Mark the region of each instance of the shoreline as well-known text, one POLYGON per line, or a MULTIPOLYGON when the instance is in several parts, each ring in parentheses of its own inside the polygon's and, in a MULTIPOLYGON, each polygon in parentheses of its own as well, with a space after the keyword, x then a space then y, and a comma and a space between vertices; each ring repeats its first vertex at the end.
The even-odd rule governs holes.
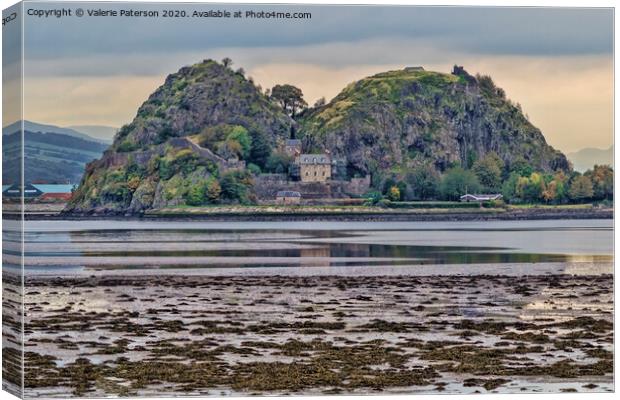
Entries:
MULTIPOLYGON (((128 220, 193 221, 453 221, 534 220, 573 219, 614 219, 614 209, 551 208, 507 209, 488 209, 461 211, 457 212, 450 210, 409 210, 405 211, 383 210, 362 211, 356 210, 347 212, 339 211, 302 211, 294 212, 244 211, 234 212, 226 211, 204 212, 200 213, 182 210, 166 211, 158 211, 142 214, 108 213, 100 214, 28 213, 24 214, 24 220, 128 220)), ((20 220, 20 214, 12 213, 3 213, 3 218, 10 220, 20 220)))

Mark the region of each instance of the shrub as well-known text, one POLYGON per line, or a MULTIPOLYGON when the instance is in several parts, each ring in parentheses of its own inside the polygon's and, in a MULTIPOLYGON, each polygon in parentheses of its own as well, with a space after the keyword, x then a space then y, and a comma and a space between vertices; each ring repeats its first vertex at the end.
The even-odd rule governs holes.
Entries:
POLYGON ((397 186, 393 186, 389 189, 388 198, 392 201, 399 201, 401 196, 401 192, 399 188, 397 186))
POLYGON ((257 175, 261 173, 261 169, 258 165, 251 163, 250 162, 247 166, 248 171, 255 175, 257 175))
POLYGON ((138 148, 137 144, 133 143, 130 139, 126 139, 120 143, 117 148, 118 153, 119 152, 130 152, 135 150, 138 148))
POLYGON ((247 204, 252 202, 250 195, 250 188, 252 185, 251 175, 246 171, 231 171, 224 174, 220 182, 221 188, 221 196, 226 199, 239 202, 243 204, 247 204))
POLYGON ((366 205, 376 205, 381 201, 383 197, 381 193, 377 191, 373 191, 369 192, 365 195, 366 199, 366 205))
POLYGON ((205 194, 205 185, 199 184, 193 184, 189 189, 185 195, 185 200, 187 205, 196 206, 203 205, 206 199, 205 194))

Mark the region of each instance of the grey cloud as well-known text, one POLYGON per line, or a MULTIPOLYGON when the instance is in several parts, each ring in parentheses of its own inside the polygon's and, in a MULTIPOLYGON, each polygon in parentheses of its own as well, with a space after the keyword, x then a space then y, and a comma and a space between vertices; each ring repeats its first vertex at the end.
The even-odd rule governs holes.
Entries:
MULTIPOLYGON (((77 57, 95 52, 112 55, 142 53, 206 51, 210 49, 228 47, 278 47, 316 45, 337 41, 354 42, 380 37, 396 37, 408 40, 423 40, 429 44, 471 53, 486 54, 545 55, 611 54, 613 45, 612 33, 613 11, 609 9, 444 7, 331 6, 257 6, 178 4, 175 8, 208 10, 212 9, 247 10, 308 11, 312 13, 312 20, 261 20, 209 19, 89 18, 42 19, 29 16, 26 21, 26 38, 27 58, 77 57)), ((168 8, 163 5, 126 4, 122 5, 109 3, 101 8, 122 8, 159 9, 168 8)), ((39 8, 54 8, 58 4, 46 3, 33 6, 39 8)), ((100 7, 91 3, 80 5, 85 9, 100 7)))

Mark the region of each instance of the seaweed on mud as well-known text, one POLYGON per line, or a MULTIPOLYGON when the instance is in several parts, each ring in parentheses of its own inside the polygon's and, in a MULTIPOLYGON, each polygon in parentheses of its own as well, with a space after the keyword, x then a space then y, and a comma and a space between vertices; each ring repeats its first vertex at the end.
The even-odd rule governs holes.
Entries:
POLYGON ((350 331, 351 332, 386 332, 405 333, 409 332, 414 329, 418 331, 427 331, 428 328, 420 324, 413 323, 409 322, 392 322, 379 319, 375 319, 369 323, 361 325, 350 331))
POLYGON ((441 347, 425 352, 420 355, 420 359, 431 361, 449 361, 452 363, 444 363, 440 369, 442 371, 449 372, 492 375, 502 375, 506 368, 503 363, 513 358, 509 349, 491 349, 470 345, 458 345, 460 346, 441 347))
POLYGON ((370 277, 187 277, 135 276, 34 280, 27 286, 37 288, 39 300, 45 300, 55 292, 77 291, 75 302, 85 302, 88 296, 76 287, 96 287, 124 311, 86 312, 71 307, 54 310, 36 308, 44 302, 28 305, 27 334, 40 339, 28 341, 34 351, 26 353, 26 386, 30 388, 64 387, 81 396, 103 393, 124 396, 154 389, 195 393, 215 390, 287 394, 310 388, 327 393, 349 393, 360 389, 375 390, 423 385, 437 391, 445 390, 448 381, 459 379, 467 386, 496 390, 517 376, 553 377, 571 379, 587 376, 612 376, 614 356, 607 343, 613 340, 613 328, 606 297, 601 297, 600 310, 586 313, 577 308, 570 313, 576 317, 560 322, 543 313, 530 320, 520 319, 526 302, 512 301, 554 285, 558 294, 590 291, 599 284, 600 296, 611 294, 611 277, 479 277, 370 277), (488 295, 492 287, 504 289, 512 300, 500 303, 508 311, 503 319, 475 318, 464 309, 495 306, 499 302, 488 295), (119 302, 115 293, 132 293, 145 288, 156 290, 150 296, 160 304, 137 313, 131 303, 119 302), (82 357, 72 361, 76 350, 84 347, 105 355, 128 355, 113 360, 106 356, 97 364, 82 357), (90 337, 78 342, 63 334, 80 328, 90 337), (445 304, 444 310, 426 314, 421 304, 445 304), (131 346, 130 338, 147 335, 150 339, 131 346), (259 295, 247 296, 248 290, 259 286, 265 289, 259 295), (331 295, 318 303, 314 294, 320 292, 331 295), (584 353, 592 362, 574 361, 584 353), (390 309, 388 313, 378 313, 377 304, 390 309), (462 309, 463 291, 471 297, 462 309), (54 349, 52 355, 39 354, 40 349, 54 349), (431 331, 434 341, 418 334, 431 331), (159 287, 170 287, 171 291, 156 292, 159 287), (474 342, 471 338, 486 340, 490 343, 474 342), (514 288, 523 294, 514 296, 514 288))
POLYGON ((529 332, 523 333, 509 332, 500 337, 504 340, 509 340, 535 343, 540 344, 549 343, 552 341, 548 335, 540 333, 529 332))
POLYGON ((501 378, 491 379, 469 378, 464 380, 463 386, 468 387, 482 387, 489 391, 496 389, 501 386, 511 381, 506 379, 501 378))

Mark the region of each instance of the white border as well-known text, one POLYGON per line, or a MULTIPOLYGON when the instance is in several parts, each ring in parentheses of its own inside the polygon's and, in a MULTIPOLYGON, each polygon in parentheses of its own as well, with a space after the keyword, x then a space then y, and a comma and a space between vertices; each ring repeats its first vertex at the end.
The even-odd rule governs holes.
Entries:
MULTIPOLYGON (((158 0, 152 1, 132 0, 136 3, 206 3, 223 4, 227 3, 256 4, 274 4, 359 5, 414 5, 437 6, 534 7, 577 7, 592 8, 599 7, 614 8, 614 15, 616 2, 612 0, 494 0, 459 1, 451 0, 424 0, 391 0, 384 2, 377 0, 336 0, 332 1, 326 0, 303 1, 295 0, 271 0, 267 1, 245 0, 211 1, 188 1, 172 0, 164 1, 158 0)), ((559 393, 555 394, 485 394, 484 399, 506 399, 520 400, 529 399, 542 399, 547 400, 560 399, 564 400, 601 399, 611 399, 616 397, 614 393, 605 394, 599 393, 588 394, 584 393, 574 394, 559 393)), ((619 71, 618 65, 615 61, 615 56, 618 52, 618 32, 615 28, 615 15, 614 18, 614 144, 616 136, 615 122, 620 109, 619 105, 615 101, 616 88, 615 77, 619 71)), ((390 399, 405 398, 405 396, 379 395, 370 396, 345 396, 350 400, 373 399, 381 400, 390 399)), ((615 346, 614 356, 615 360, 614 382, 617 383, 619 364, 619 349, 615 346)), ((296 399, 303 399, 318 398, 330 400, 345 398, 341 396, 323 396, 319 397, 303 396, 295 396, 296 399)), ((423 400, 436 399, 440 394, 432 395, 414 395, 413 400, 423 400)), ((443 395, 455 400, 468 399, 473 399, 472 395, 443 395)), ((3 390, 0 394, 0 400, 15 398, 3 390)), ((0 4, 5 8, 15 3, 15 1, 0 0, 0 4)), ((614 232, 614 253, 618 254, 619 246, 614 232)), ((620 296, 614 286, 614 304, 617 305, 620 296)), ((618 160, 619 149, 615 145, 614 152, 614 161, 618 160)), ((618 189, 620 180, 616 172, 614 184, 618 189)), ((64 0, 64 2, 85 2, 78 0, 64 0)), ((120 0, 108 0, 105 2, 125 2, 120 0)), ((37 0, 26 0, 26 2, 45 2, 37 0)), ((615 207, 614 218, 618 216, 618 211, 615 207)), ((614 330, 614 344, 617 344, 616 335, 614 330)), ((0 66, 3 58, 0 53, 0 66)), ((146 397, 142 399, 154 400, 146 397)), ((614 162, 617 169, 618 164, 614 162)))

